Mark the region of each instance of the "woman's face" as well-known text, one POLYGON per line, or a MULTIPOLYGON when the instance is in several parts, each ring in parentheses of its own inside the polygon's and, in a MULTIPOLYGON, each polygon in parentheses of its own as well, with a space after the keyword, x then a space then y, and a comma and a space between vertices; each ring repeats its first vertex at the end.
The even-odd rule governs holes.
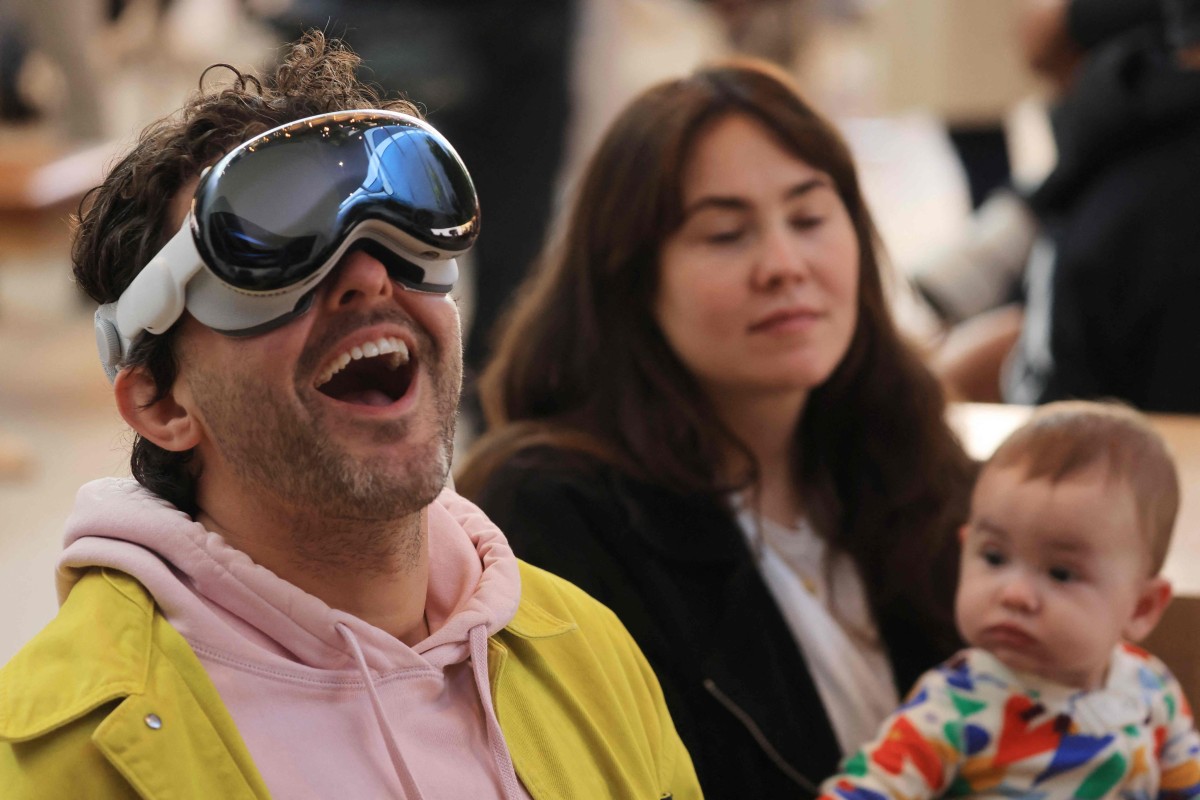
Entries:
POLYGON ((713 400, 791 392, 801 398, 829 377, 848 349, 856 324, 860 253, 853 225, 830 177, 789 153, 763 125, 747 116, 725 117, 699 136, 682 179, 684 222, 664 243, 660 252, 660 282, 653 313, 670 345, 713 400))

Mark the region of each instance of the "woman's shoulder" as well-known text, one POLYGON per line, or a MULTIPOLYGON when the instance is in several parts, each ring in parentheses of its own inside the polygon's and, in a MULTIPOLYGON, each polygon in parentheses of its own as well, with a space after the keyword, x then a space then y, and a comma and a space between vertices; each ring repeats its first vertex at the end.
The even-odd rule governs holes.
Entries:
POLYGON ((495 463, 470 489, 476 502, 484 507, 498 503, 511 504, 524 504, 566 494, 579 499, 604 500, 619 492, 627 480, 617 468, 587 453, 548 445, 537 445, 514 451, 495 463))
POLYGON ((616 465, 594 454, 577 448, 542 444, 533 444, 514 451, 497 464, 493 474, 546 478, 556 477, 566 481, 579 480, 593 481, 598 478, 619 476, 620 472, 616 465))
POLYGON ((675 519, 694 510, 709 514, 719 505, 712 496, 677 491, 636 472, 618 459, 580 449, 539 444, 515 451, 491 468, 486 477, 474 490, 476 502, 485 507, 490 504, 526 504, 566 497, 578 504, 622 509, 634 517, 665 515, 675 519))
POLYGON ((577 584, 603 602, 611 603, 628 577, 624 564, 628 558, 644 551, 647 529, 637 521, 640 503, 631 500, 622 475, 612 467, 589 456, 543 445, 514 452, 490 468, 483 480, 470 486, 470 497, 503 532, 517 556, 577 584))
POLYGON ((563 541, 583 542, 599 533, 608 536, 625 527, 623 516, 625 501, 624 481, 619 471, 595 457, 569 449, 540 444, 509 451, 502 458, 491 460, 483 470, 472 463, 457 489, 483 510, 504 532, 519 555, 545 562, 563 541))
POLYGON ((584 550, 600 541, 619 551, 646 548, 669 551, 700 547, 710 540, 724 552, 730 540, 741 541, 731 533, 732 517, 718 499, 709 496, 682 493, 632 474, 625 468, 597 454, 569 448, 539 445, 515 450, 491 467, 482 481, 473 483, 466 493, 510 538, 517 553, 538 558, 540 544, 555 551, 554 559, 566 557, 559 552, 564 541, 577 540, 584 550))

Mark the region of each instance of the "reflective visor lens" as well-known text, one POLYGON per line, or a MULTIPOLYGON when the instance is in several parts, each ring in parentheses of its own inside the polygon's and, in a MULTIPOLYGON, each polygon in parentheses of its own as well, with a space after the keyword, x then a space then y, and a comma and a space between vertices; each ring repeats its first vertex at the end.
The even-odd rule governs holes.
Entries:
POLYGON ((445 259, 470 248, 478 229, 478 205, 472 181, 454 150, 438 133, 407 116, 378 111, 356 111, 322 115, 277 128, 233 150, 202 179, 195 196, 196 245, 204 261, 219 278, 238 289, 267 292, 292 286, 309 277, 330 259, 348 234, 363 222, 372 221, 393 227, 412 242, 414 256, 445 259))

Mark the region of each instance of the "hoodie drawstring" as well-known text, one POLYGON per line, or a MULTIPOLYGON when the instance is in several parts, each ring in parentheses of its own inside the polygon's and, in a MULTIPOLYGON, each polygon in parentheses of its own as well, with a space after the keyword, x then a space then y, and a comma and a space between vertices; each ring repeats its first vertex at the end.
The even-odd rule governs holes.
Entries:
POLYGON ((470 656, 476 684, 485 713, 488 740, 500 780, 505 800, 519 800, 523 797, 507 745, 494 710, 487 667, 487 643, 488 637, 486 625, 482 623, 471 628, 468 635, 470 646, 470 656))
MULTIPOLYGON (((487 631, 485 623, 471 628, 468 635, 472 670, 484 712, 488 741, 505 800, 519 800, 523 797, 507 745, 494 710, 487 667, 487 631)), ((365 682, 373 709, 389 754, 408 800, 422 800, 423 796, 402 755, 378 694, 363 652, 352 630, 345 623, 337 622, 335 628, 349 646, 365 682)))
POLYGON ((355 636, 348 626, 341 622, 337 622, 334 627, 347 643, 352 651, 359 669, 365 681, 372 706, 389 754, 407 800, 422 800, 423 796, 403 758, 394 733, 388 721, 361 648, 355 636))

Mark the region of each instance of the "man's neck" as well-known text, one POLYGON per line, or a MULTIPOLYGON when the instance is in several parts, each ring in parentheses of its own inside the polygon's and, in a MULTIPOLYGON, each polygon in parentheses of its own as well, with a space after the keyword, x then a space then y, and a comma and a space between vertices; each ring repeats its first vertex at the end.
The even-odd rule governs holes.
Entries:
POLYGON ((301 518, 260 500, 251 504, 202 504, 197 521, 274 574, 335 608, 370 623, 412 646, 429 636, 425 609, 429 575, 427 510, 396 520, 381 521, 352 519, 301 518))

